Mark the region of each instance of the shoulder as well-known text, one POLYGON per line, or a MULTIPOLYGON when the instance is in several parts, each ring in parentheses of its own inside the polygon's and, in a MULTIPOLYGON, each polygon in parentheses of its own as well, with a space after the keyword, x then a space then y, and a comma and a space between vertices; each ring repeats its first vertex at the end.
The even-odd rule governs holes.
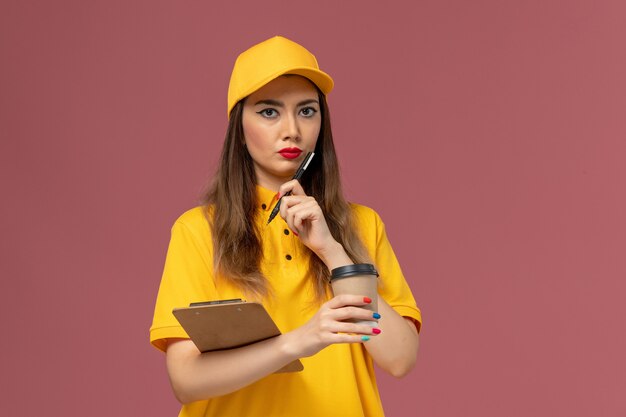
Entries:
POLYGON ((185 212, 176 219, 171 229, 171 235, 170 246, 182 248, 186 251, 192 248, 196 248, 203 252, 210 252, 212 249, 212 235, 208 219, 208 211, 206 206, 199 206, 185 212))
POLYGON ((350 203, 350 205, 352 212, 352 224, 358 231, 358 233, 363 243, 371 250, 385 234, 385 226, 380 216, 374 209, 360 204, 350 203))
POLYGON ((195 233, 206 233, 210 231, 208 220, 210 210, 205 206, 199 206, 188 210, 179 216, 174 223, 172 229, 183 228, 195 233))
POLYGON ((373 209, 369 207, 359 204, 354 203, 350 203, 351 208, 354 221, 358 227, 374 227, 378 228, 378 227, 382 226, 382 222, 381 218, 377 212, 373 209))

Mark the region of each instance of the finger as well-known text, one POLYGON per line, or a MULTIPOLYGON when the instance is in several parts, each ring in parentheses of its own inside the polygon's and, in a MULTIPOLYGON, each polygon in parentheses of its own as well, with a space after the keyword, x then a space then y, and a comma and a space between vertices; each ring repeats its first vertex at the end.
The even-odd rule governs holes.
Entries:
POLYGON ((283 200, 284 204, 281 202, 280 213, 281 217, 284 219, 290 229, 297 234, 301 232, 294 224, 294 209, 293 211, 294 204, 297 205, 302 197, 284 197, 283 200))
POLYGON ((313 221, 323 219, 323 214, 319 206, 313 197, 305 196, 290 196, 283 199, 285 204, 281 203, 281 208, 280 210, 281 216, 287 223, 292 230, 299 234, 303 229, 305 221, 313 221))
POLYGON ((370 304, 372 301, 371 299, 363 295, 342 294, 336 296, 327 302, 326 301, 326 306, 332 309, 340 308, 346 306, 362 306, 370 304))
POLYGON ((287 215, 287 210, 292 207, 301 203, 306 197, 304 196, 295 196, 291 195, 293 196, 284 196, 281 201, 281 204, 279 212, 281 216, 281 217, 286 218, 288 214, 287 215))
POLYGON ((369 341, 372 335, 347 334, 349 333, 339 333, 333 335, 329 338, 332 343, 363 343, 369 341))
POLYGON ((301 230, 304 225, 304 221, 312 221, 319 220, 323 218, 323 214, 320 207, 315 200, 311 197, 307 197, 301 203, 291 207, 288 210, 288 215, 293 219, 293 223, 296 229, 301 230))
POLYGON ((327 326, 323 326, 327 328, 321 329, 319 337, 325 344, 340 343, 351 343, 360 342, 362 336, 370 336, 375 335, 370 326, 366 326, 360 327, 359 325, 352 323, 336 323, 330 328, 327 326))
POLYGON ((283 196, 281 204, 281 209, 284 205, 287 208, 293 207, 308 201, 311 199, 315 201, 313 197, 311 197, 304 195, 292 195, 290 196, 283 196))
POLYGON ((374 336, 380 334, 381 330, 377 327, 372 327, 371 325, 362 323, 354 322, 337 322, 333 327, 334 333, 339 333, 358 334, 363 335, 374 336))
POLYGON ((331 310, 333 318, 338 321, 349 320, 372 321, 373 323, 377 323, 377 318, 381 315, 375 316, 375 312, 373 312, 364 308, 348 306, 337 309, 331 310))
POLYGON ((283 184, 279 187, 279 194, 280 196, 284 196, 287 192, 291 192, 293 196, 294 195, 306 195, 303 189, 298 180, 293 179, 283 184))

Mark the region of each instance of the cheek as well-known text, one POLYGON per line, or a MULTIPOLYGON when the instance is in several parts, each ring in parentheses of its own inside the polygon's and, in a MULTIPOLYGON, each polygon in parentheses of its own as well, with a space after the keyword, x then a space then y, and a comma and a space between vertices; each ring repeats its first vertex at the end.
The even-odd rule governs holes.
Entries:
POLYGON ((246 123, 244 118, 243 125, 243 130, 245 143, 248 148, 254 150, 262 147, 267 141, 268 134, 266 129, 253 123, 246 123))
POLYGON ((316 142, 319 136, 321 129, 321 124, 319 123, 318 123, 311 125, 307 132, 307 140, 314 143, 316 142))

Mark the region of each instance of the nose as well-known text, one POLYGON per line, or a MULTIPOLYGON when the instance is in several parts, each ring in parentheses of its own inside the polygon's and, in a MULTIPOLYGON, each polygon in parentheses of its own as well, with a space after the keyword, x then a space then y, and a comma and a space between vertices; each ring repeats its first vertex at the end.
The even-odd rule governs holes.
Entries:
POLYGON ((283 140, 299 141, 301 137, 300 134, 300 128, 297 116, 290 112, 287 116, 283 118, 283 140))

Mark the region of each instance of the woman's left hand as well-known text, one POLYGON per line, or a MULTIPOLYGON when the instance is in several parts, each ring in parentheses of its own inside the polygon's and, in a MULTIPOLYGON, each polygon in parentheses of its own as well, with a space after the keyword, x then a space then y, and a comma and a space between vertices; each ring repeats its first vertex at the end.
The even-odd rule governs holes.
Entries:
POLYGON ((304 245, 305 245, 323 259, 325 254, 337 249, 338 242, 333 237, 328 227, 321 208, 315 198, 306 195, 303 189, 297 180, 291 180, 280 187, 279 192, 281 196, 290 191, 292 195, 283 197, 281 202, 280 213, 281 217, 286 221, 289 227, 300 239, 304 245))

